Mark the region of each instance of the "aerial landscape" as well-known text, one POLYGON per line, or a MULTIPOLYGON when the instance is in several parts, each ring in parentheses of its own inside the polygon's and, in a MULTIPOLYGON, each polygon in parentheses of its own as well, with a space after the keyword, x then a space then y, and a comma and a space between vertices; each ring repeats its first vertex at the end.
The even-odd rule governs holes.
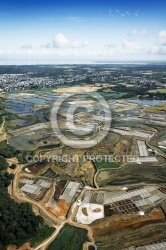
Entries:
POLYGON ((79 4, 75 1, 65 1, 55 4, 54 0, 30 2, 22 6, 19 1, 9 1, 0 4, 0 25, 2 38, 0 42, 0 190, 1 194, 0 205, 0 250, 127 250, 166 249, 166 59, 166 29, 163 23, 166 4, 163 0, 160 6, 153 2, 150 7, 142 1, 110 1, 96 2, 95 6, 91 1, 79 4), (55 35, 51 43, 51 35, 54 29, 55 35), (86 35, 90 38, 84 41, 86 35))

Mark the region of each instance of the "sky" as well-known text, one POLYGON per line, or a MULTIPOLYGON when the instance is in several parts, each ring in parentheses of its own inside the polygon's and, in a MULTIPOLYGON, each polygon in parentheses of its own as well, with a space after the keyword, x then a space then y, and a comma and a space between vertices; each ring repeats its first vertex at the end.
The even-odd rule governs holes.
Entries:
POLYGON ((0 2, 0 64, 43 64, 66 63, 87 63, 110 62, 121 62, 126 61, 130 62, 143 61, 166 61, 166 0, 155 0, 151 1, 147 0, 92 0, 77 1, 65 0, 6 0, 0 2))

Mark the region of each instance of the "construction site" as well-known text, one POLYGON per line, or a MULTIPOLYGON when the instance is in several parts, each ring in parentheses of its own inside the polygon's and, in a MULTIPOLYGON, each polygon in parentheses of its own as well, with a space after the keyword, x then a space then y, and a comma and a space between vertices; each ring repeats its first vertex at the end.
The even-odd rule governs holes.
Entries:
POLYGON ((66 215, 70 207, 70 206, 75 200, 80 193, 81 192, 80 187, 81 187, 81 183, 74 181, 70 181, 62 180, 58 182, 57 182, 55 186, 55 190, 53 195, 45 205, 47 209, 48 210, 59 218, 65 218, 66 215))

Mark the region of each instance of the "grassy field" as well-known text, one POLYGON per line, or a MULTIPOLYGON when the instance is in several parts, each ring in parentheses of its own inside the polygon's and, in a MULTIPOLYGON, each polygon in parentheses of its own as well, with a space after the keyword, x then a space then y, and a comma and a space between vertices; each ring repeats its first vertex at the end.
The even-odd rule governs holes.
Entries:
POLYGON ((166 89, 164 88, 162 89, 158 89, 150 90, 147 92, 153 93, 157 93, 158 92, 162 93, 166 93, 166 89))
POLYGON ((152 140, 148 142, 149 145, 157 151, 163 155, 165 155, 166 157, 166 150, 162 148, 161 149, 158 145, 158 143, 164 141, 166 138, 166 129, 164 129, 160 131, 152 138, 152 140))
POLYGON ((104 161, 104 160, 100 162, 95 161, 97 162, 94 162, 97 169, 107 168, 112 169, 120 168, 119 167, 120 165, 118 163, 114 162, 104 161))
POLYGON ((158 146, 158 142, 156 141, 152 141, 148 142, 148 145, 152 147, 153 149, 157 151, 161 154, 166 157, 166 150, 163 148, 159 148, 158 146))
POLYGON ((88 241, 87 232, 87 230, 83 229, 77 228, 68 224, 60 231, 60 232, 57 238, 52 242, 48 248, 48 250, 82 250, 84 242, 88 241))
POLYGON ((153 106, 149 107, 144 110, 146 112, 166 112, 166 102, 164 103, 163 103, 153 106))

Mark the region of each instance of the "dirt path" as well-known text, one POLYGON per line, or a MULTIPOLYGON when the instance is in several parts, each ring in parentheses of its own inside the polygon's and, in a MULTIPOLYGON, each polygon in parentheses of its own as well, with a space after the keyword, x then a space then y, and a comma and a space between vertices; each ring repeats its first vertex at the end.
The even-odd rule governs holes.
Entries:
POLYGON ((39 247, 34 248, 34 250, 45 250, 57 236, 58 235, 60 231, 63 227, 65 223, 66 222, 63 223, 59 226, 55 227, 56 229, 54 233, 47 239, 38 246, 39 247))
MULTIPOLYGON (((87 229, 89 238, 90 239, 90 243, 94 244, 94 240, 92 236, 92 231, 90 227, 86 225, 79 224, 75 222, 72 220, 73 212, 77 203, 73 203, 73 204, 70 209, 69 213, 69 217, 67 219, 63 221, 59 219, 54 215, 47 211, 43 205, 38 202, 31 200, 24 196, 24 197, 19 194, 17 186, 18 180, 22 174, 20 174, 22 170, 23 165, 18 165, 18 166, 15 170, 15 177, 12 183, 8 188, 8 192, 12 198, 13 198, 18 202, 28 202, 35 206, 34 212, 35 211, 39 214, 46 220, 48 224, 52 225, 55 229, 55 232, 47 239, 42 242, 38 247, 34 248, 34 250, 46 250, 47 248, 54 239, 56 238, 60 231, 66 223, 67 223, 76 227, 80 228, 87 229)), ((27 175, 29 178, 30 176, 27 174, 27 175)))
POLYGON ((4 130, 5 123, 5 119, 3 115, 2 119, 3 117, 3 121, 0 128, 0 133, 2 133, 3 128, 4 130))
POLYGON ((6 140, 7 138, 7 134, 5 128, 5 119, 3 115, 3 121, 0 128, 0 134, 2 134, 0 137, 0 141, 6 140))

